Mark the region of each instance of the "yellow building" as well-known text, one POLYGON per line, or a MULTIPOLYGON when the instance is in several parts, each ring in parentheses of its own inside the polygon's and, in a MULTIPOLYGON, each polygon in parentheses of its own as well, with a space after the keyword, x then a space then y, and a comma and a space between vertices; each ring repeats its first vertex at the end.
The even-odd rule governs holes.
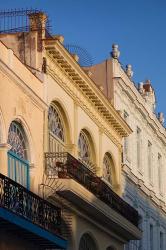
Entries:
MULTIPOLYGON (((20 229, 26 224, 23 220, 22 224, 16 223, 15 234, 11 239, 11 246, 7 249, 49 249, 92 250, 121 250, 126 242, 132 239, 138 239, 142 236, 138 226, 138 213, 120 197, 122 194, 121 173, 122 140, 132 132, 130 128, 120 115, 90 78, 89 73, 80 67, 77 56, 71 54, 63 47, 63 36, 50 36, 46 28, 47 18, 45 14, 37 11, 26 11, 22 14, 29 17, 29 31, 13 29, 11 33, 5 29, 0 36, 0 143, 0 165, 2 176, 2 189, 1 194, 3 208, 18 217, 26 219, 32 226, 24 229, 20 229), (5 196, 6 191, 5 180, 9 180, 9 193, 5 196), (38 197, 43 197, 42 206, 33 199, 42 199, 38 197), (32 232, 32 227, 37 224, 38 230, 32 232), (8 198, 6 206, 4 197, 8 198), (35 215, 31 220, 31 213, 35 215)), ((2 231, 6 238, 0 240, 1 249, 6 249, 13 221, 7 223, 6 229, 2 226, 2 231)), ((4 222, 8 219, 0 213, 0 217, 4 222)))

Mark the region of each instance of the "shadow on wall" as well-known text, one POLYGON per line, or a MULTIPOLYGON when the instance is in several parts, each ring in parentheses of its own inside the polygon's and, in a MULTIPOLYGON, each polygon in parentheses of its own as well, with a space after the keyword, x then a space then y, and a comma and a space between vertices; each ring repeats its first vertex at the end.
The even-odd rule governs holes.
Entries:
MULTIPOLYGON (((137 210, 139 214, 139 221, 138 226, 141 231, 143 231, 143 215, 140 211, 138 203, 139 203, 139 199, 137 189, 137 187, 134 187, 133 183, 126 177, 125 180, 125 184, 123 196, 124 200, 137 210)), ((141 240, 132 240, 125 245, 124 250, 137 250, 141 249, 143 242, 143 236, 141 240)), ((146 200, 144 198, 143 203, 146 204, 146 200)))
MULTIPOLYGON (((79 206, 79 211, 84 213, 85 214, 90 218, 90 220, 84 219, 79 217, 76 221, 75 230, 74 235, 76 235, 75 232, 77 232, 77 235, 78 241, 75 247, 79 250, 86 250, 90 249, 95 250, 116 250, 120 248, 120 250, 123 246, 120 247, 121 242, 118 242, 115 238, 115 240, 111 237, 109 237, 105 231, 96 227, 96 225, 92 223, 92 219, 104 228, 106 227, 105 223, 102 219, 102 218, 98 220, 95 218, 94 211, 91 211, 85 207, 83 207, 79 206)), ((93 199, 90 204, 96 204, 98 200, 97 198, 93 198, 93 199)))

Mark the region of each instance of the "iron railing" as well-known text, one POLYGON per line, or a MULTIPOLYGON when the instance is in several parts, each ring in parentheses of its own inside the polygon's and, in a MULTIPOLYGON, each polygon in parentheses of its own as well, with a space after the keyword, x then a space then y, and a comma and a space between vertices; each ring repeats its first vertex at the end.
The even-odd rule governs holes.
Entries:
POLYGON ((52 233, 59 233, 59 227, 61 223, 61 209, 53 205, 47 201, 41 198, 24 187, 7 177, 1 174, 0 175, 0 207, 7 209, 13 213, 24 218, 33 223, 52 233))
POLYGON ((136 226, 138 226, 139 218, 138 212, 113 191, 104 181, 89 169, 81 162, 73 157, 73 156, 66 152, 58 153, 52 153, 48 152, 50 153, 45 153, 46 169, 47 175, 54 177, 65 178, 71 178, 78 182, 86 188, 96 196, 110 207, 123 216, 131 222, 136 226))
MULTIPOLYGON (((8 33, 25 32, 29 32, 30 30, 29 14, 35 14, 36 16, 42 12, 41 10, 33 9, 10 9, 12 10, 8 10, 0 11, 0 33, 8 33)), ((51 33, 51 29, 50 22, 47 15, 46 29, 49 35, 51 33)))

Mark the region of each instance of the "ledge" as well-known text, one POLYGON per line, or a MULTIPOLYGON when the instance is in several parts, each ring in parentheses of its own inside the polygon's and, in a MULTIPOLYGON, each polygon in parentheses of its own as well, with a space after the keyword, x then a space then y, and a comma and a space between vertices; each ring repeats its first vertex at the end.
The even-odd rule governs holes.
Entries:
POLYGON ((125 218, 115 211, 109 207, 89 191, 81 185, 74 180, 72 179, 59 179, 59 181, 63 184, 63 188, 61 190, 57 191, 57 193, 76 206, 79 210, 83 210, 87 215, 100 223, 105 227, 115 232, 120 233, 121 236, 127 240, 136 239, 140 239, 141 237, 141 231, 135 226, 125 218))

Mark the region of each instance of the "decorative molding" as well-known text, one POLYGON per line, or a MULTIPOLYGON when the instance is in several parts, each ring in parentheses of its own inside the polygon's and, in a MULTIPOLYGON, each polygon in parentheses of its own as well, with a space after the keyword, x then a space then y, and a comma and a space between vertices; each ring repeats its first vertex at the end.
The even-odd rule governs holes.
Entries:
POLYGON ((71 96, 75 103, 81 107, 88 115, 102 130, 118 147, 121 151, 122 144, 121 146, 121 136, 119 136, 115 130, 113 131, 114 128, 104 120, 100 113, 96 111, 89 101, 89 99, 81 92, 80 91, 74 84, 70 84, 72 83, 71 79, 67 79, 69 78, 63 73, 59 67, 56 62, 51 63, 52 59, 51 60, 51 61, 48 60, 47 72, 63 89, 71 96))
POLYGON ((1 152, 3 150, 9 151, 11 149, 11 145, 7 143, 2 143, 0 144, 0 148, 1 152))
POLYGON ((158 137, 162 142, 164 145, 165 147, 166 143, 166 134, 165 129, 158 120, 156 116, 153 113, 152 116, 146 107, 145 102, 145 101, 138 91, 137 90, 131 81, 129 81, 128 77, 127 77, 125 72, 124 71, 123 73, 121 68, 119 75, 121 76, 118 76, 114 77, 114 81, 116 86, 118 82, 121 88, 121 92, 122 90, 128 97, 134 106, 134 107, 142 116, 142 118, 147 120, 147 124, 151 127, 152 131, 156 133, 158 137))
POLYGON ((140 190, 147 196, 145 197, 149 197, 153 204, 156 205, 158 206, 156 207, 161 207, 161 208, 165 213, 166 211, 166 204, 164 200, 162 200, 156 196, 155 192, 152 190, 151 190, 147 187, 145 185, 144 181, 140 179, 132 173, 130 168, 125 164, 121 166, 123 167, 122 168, 125 178, 129 178, 131 182, 137 186, 138 186, 138 190, 140 190))
POLYGON ((81 67, 73 60, 72 55, 70 55, 58 41, 53 41, 47 40, 45 41, 46 49, 46 55, 50 58, 51 58, 54 63, 59 66, 59 67, 63 73, 63 75, 68 77, 71 81, 77 88, 81 92, 83 93, 86 98, 89 102, 97 111, 111 127, 112 128, 119 133, 120 136, 127 136, 131 131, 130 127, 129 127, 118 113, 107 99, 97 87, 91 79, 87 75, 81 67))

